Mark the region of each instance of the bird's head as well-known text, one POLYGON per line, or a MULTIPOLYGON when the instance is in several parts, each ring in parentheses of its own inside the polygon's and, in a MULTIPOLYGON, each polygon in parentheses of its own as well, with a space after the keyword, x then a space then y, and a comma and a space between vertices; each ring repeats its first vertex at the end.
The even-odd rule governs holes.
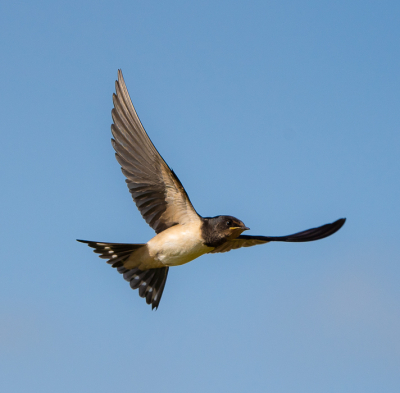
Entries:
POLYGON ((209 218, 204 218, 203 235, 206 241, 206 244, 216 247, 217 245, 221 244, 230 239, 236 238, 244 231, 249 229, 243 222, 236 218, 231 216, 219 216, 215 217, 209 218))
POLYGON ((249 230, 249 228, 245 226, 243 222, 236 218, 231 216, 219 216, 216 222, 216 226, 219 232, 225 234, 226 239, 233 239, 237 237, 244 231, 249 230))

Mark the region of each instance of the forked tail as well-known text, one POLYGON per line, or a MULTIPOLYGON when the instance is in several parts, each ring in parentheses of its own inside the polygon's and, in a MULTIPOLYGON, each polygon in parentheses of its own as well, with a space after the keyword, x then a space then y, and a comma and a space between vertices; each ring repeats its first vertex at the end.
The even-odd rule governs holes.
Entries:
POLYGON ((117 269, 118 272, 122 274, 124 279, 129 282, 132 289, 139 289, 139 295, 146 299, 147 304, 151 304, 153 309, 158 307, 165 285, 169 268, 167 267, 163 268, 151 269, 142 271, 136 268, 128 269, 124 267, 124 263, 128 260, 131 254, 138 249, 147 245, 145 244, 108 243, 78 240, 77 241, 84 243, 93 248, 95 253, 100 254, 99 258, 106 259, 108 264, 117 269))

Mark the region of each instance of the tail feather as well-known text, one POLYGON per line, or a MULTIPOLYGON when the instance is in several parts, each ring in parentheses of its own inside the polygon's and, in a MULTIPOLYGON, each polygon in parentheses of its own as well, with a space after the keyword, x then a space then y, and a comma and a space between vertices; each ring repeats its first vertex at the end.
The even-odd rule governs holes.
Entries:
POLYGON ((115 267, 123 266, 123 262, 124 262, 128 259, 132 252, 146 245, 144 244, 137 244, 115 243, 111 243, 97 242, 82 240, 76 240, 86 244, 90 247, 94 248, 94 253, 100 254, 99 257, 103 259, 108 259, 107 263, 115 267))
POLYGON ((132 289, 139 289, 139 296, 140 296, 146 299, 146 303, 152 305, 152 309, 157 309, 161 299, 165 285, 169 269, 169 267, 145 270, 145 271, 136 268, 128 269, 122 266, 117 268, 117 269, 123 276, 125 280, 129 282, 132 289))
POLYGON ((168 267, 163 268, 151 269, 142 271, 137 268, 127 269, 123 265, 134 251, 146 245, 144 244, 107 243, 81 240, 77 241, 84 243, 93 248, 95 253, 100 254, 99 257, 103 259, 107 259, 107 263, 111 265, 121 274, 122 274, 124 279, 129 282, 132 289, 139 289, 139 296, 146 299, 146 303, 152 305, 152 309, 157 309, 163 293, 169 269, 168 267))

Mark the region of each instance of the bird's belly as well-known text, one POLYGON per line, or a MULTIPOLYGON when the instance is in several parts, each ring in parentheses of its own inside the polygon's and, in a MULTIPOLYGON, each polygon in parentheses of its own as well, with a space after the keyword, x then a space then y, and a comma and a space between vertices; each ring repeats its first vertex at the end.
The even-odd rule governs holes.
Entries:
POLYGON ((154 259, 167 266, 175 266, 187 263, 212 250, 213 249, 204 245, 197 227, 177 225, 162 232, 148 242, 148 246, 150 254, 153 255, 154 259))

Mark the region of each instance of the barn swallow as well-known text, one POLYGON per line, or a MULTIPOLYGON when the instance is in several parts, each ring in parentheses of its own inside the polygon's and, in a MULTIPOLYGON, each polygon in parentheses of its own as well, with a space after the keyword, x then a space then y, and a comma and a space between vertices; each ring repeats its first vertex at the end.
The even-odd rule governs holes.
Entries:
POLYGON ((111 131, 113 136, 112 143, 116 157, 126 178, 126 182, 133 199, 143 218, 157 234, 145 244, 109 243, 79 240, 92 248, 127 280, 133 289, 139 289, 139 295, 144 298, 148 304, 157 309, 162 296, 168 273, 170 267, 185 264, 207 253, 220 253, 244 247, 249 247, 274 241, 293 242, 307 242, 321 239, 333 234, 343 226, 345 219, 290 235, 274 237, 241 235, 249 229, 241 220, 231 216, 202 217, 197 213, 180 181, 161 156, 151 141, 142 124, 131 101, 121 70, 119 70, 113 102, 111 131))

